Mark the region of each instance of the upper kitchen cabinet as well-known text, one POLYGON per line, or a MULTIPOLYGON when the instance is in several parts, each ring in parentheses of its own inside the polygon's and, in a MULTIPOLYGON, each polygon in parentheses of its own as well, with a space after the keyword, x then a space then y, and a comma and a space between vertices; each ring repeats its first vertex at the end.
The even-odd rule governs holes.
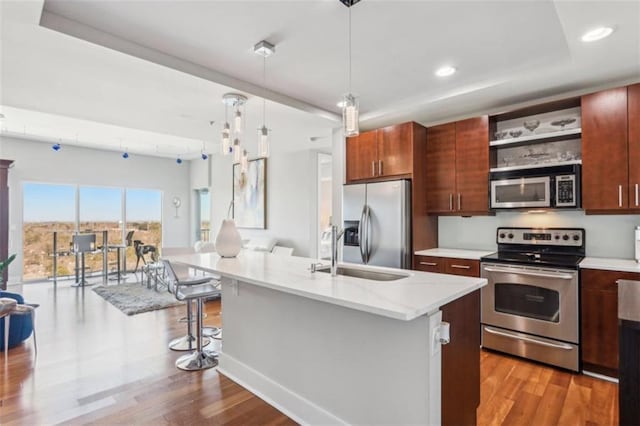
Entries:
POLYGON ((434 214, 459 215, 469 215, 488 214, 489 133, 488 116, 484 116, 427 128, 427 156, 426 160, 428 189, 427 196, 427 208, 429 213, 434 214))
POLYGON ((640 210, 640 201, 636 195, 640 184, 640 123, 640 83, 633 86, 611 89, 587 95, 582 97, 583 186, 582 193, 584 209, 589 213, 618 213, 635 212, 640 210))
POLYGON ((632 209, 640 209, 640 83, 628 87, 627 99, 628 101, 628 132, 629 188, 629 204, 632 209))
POLYGON ((360 133, 358 136, 347 138, 346 147, 346 161, 347 165, 346 172, 346 178, 347 182, 368 179, 376 176, 378 152, 377 134, 377 130, 360 133))
POLYGON ((346 145, 346 183, 368 180, 378 180, 393 177, 401 178, 403 177, 410 178, 414 170, 413 164, 415 144, 424 144, 423 127, 413 122, 408 122, 362 133, 358 136, 347 138, 346 145))
POLYGON ((428 189, 427 194, 427 209, 429 213, 451 213, 453 210, 453 195, 456 189, 456 171, 455 167, 456 161, 456 126, 454 122, 427 128, 427 151, 426 162, 428 189))

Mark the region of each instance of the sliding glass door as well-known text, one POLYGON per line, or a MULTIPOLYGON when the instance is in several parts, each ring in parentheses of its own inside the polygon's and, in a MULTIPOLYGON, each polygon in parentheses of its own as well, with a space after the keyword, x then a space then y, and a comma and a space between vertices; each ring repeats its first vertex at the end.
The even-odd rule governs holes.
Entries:
POLYGON ((161 206, 162 192, 158 190, 131 189, 87 186, 27 183, 23 184, 23 281, 43 280, 54 276, 54 258, 57 264, 56 269, 58 277, 74 276, 76 267, 76 257, 71 249, 72 236, 75 232, 96 234, 96 253, 85 254, 86 274, 100 274, 104 272, 105 263, 110 270, 116 269, 117 250, 109 251, 106 262, 100 249, 105 245, 115 245, 128 244, 124 237, 132 230, 131 245, 125 249, 127 270, 133 270, 137 261, 132 240, 140 240, 142 244, 155 246, 159 251, 162 241, 161 206), (107 241, 103 241, 104 230, 107 232, 107 241))
POLYGON ((75 263, 75 256, 69 256, 71 244, 71 237, 77 228, 76 207, 76 186, 70 185, 58 185, 34 183, 24 183, 23 188, 23 225, 22 229, 23 249, 23 280, 30 280, 44 279, 53 276, 54 231, 57 239, 56 251, 62 255, 58 257, 57 268, 58 275, 70 275, 74 273, 75 263))

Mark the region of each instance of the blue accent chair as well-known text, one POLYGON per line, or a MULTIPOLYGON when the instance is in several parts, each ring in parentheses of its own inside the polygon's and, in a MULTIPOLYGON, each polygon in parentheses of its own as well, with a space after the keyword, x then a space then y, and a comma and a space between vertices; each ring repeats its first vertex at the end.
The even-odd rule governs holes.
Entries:
MULTIPOLYGON (((9 344, 9 348, 15 347, 25 340, 28 339, 33 331, 32 315, 15 315, 10 317, 9 344)), ((20 294, 2 291, 0 291, 0 297, 14 298, 18 304, 25 304, 24 299, 20 294)), ((4 342, 5 318, 0 318, 0 350, 5 351, 4 342)))

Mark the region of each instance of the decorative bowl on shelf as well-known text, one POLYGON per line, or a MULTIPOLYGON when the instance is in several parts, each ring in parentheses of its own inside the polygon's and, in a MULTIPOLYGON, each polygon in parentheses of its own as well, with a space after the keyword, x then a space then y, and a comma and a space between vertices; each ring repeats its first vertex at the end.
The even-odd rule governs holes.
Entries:
POLYGON ((510 132, 509 130, 509 134, 512 138, 516 138, 522 135, 523 131, 521 130, 511 130, 510 132))
POLYGON ((499 140, 503 139, 507 136, 508 132, 506 131, 497 131, 494 133, 495 139, 495 140, 499 140))
POLYGON ((525 120, 523 124, 524 127, 528 130, 533 133, 535 129, 539 127, 540 123, 540 121, 536 119, 537 120, 525 120))
POLYGON ((562 119, 556 120, 551 122, 550 124, 557 127, 557 126, 561 127, 561 130, 564 130, 564 127, 569 124, 576 122, 576 118, 564 118, 562 119))

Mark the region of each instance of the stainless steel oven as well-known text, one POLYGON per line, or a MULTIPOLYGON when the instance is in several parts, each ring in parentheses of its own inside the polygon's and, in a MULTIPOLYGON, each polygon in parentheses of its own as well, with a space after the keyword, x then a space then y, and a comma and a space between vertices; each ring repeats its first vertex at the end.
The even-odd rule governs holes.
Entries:
POLYGON ((482 258, 481 276, 489 281, 482 291, 482 303, 481 314, 483 347, 497 350, 573 370, 579 372, 579 275, 577 267, 581 256, 570 254, 568 250, 582 250, 585 230, 562 230, 513 228, 498 230, 498 242, 504 251, 482 258), (564 252, 557 254, 548 253, 551 247, 564 252), (510 251, 514 247, 518 247, 520 251, 510 251))

